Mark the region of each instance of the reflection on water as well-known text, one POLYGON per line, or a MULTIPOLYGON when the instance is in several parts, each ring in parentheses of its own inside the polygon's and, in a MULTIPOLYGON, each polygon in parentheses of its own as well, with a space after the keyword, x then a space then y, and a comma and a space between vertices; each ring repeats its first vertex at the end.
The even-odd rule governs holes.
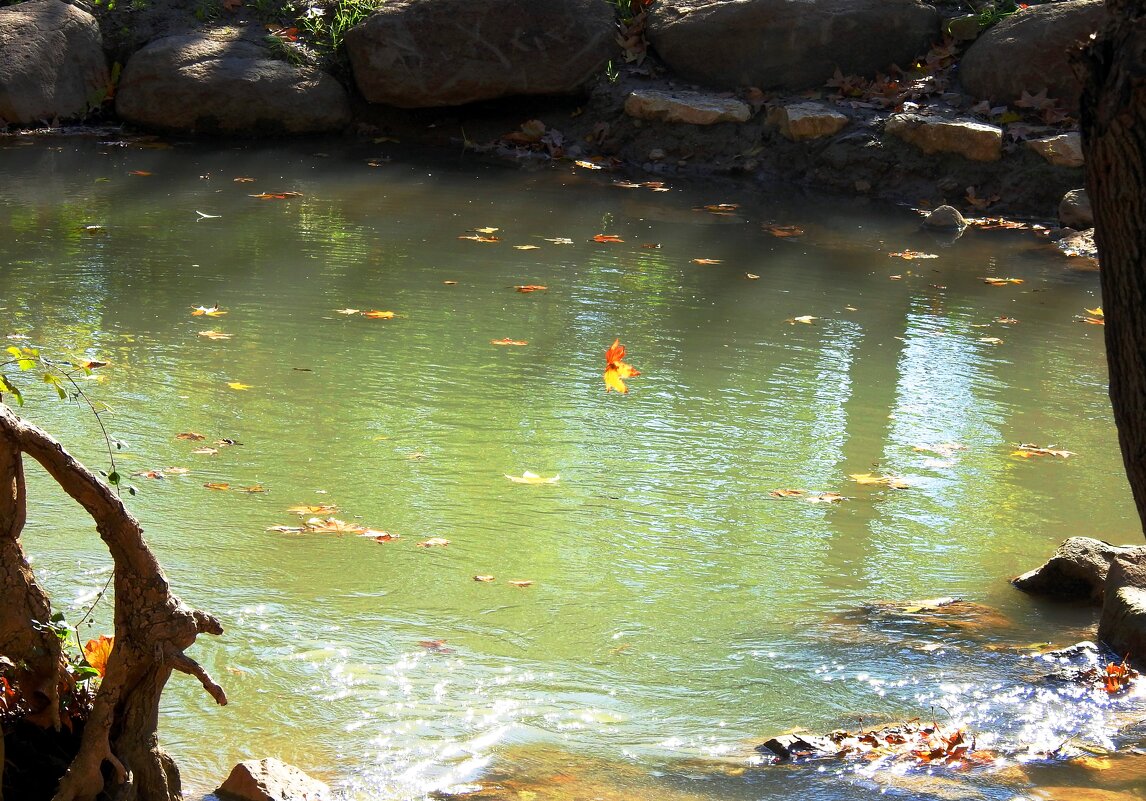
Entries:
MULTIPOLYGON (((252 150, 180 146, 168 151, 71 142, 29 146, 0 145, 0 314, 4 330, 51 350, 111 360, 93 394, 108 404, 124 473, 182 465, 190 475, 134 480, 141 491, 131 502, 181 597, 222 617, 228 633, 194 649, 234 700, 220 711, 185 681, 169 685, 162 733, 193 791, 204 791, 238 759, 272 754, 344 784, 353 798, 411 798, 456 785, 480 785, 486 797, 861 797, 877 789, 913 797, 1010 797, 1031 785, 1085 783, 1090 775, 1020 761, 1066 740, 1097 750, 1119 743, 1119 719, 1138 704, 1035 680, 1041 667, 1009 646, 1089 637, 1091 611, 1037 606, 1005 583, 1074 533, 1134 540, 1136 528, 1109 414, 1100 328, 1073 319, 1099 302, 1096 275, 1076 271, 1026 233, 974 230, 952 244, 931 240, 908 211, 795 197, 790 190, 673 186, 668 193, 614 187, 610 175, 467 161, 431 165, 411 154, 378 168, 340 143, 252 150), (794 725, 818 731, 923 715, 961 721, 1005 758, 997 770, 880 772, 849 764, 760 767, 751 746, 794 725), (868 604, 955 594, 997 609, 1009 624, 962 628, 846 615, 868 604), (401 535, 392 541, 266 531, 299 522, 288 506, 335 503, 340 518, 401 535), (603 393, 603 350, 618 337, 641 373, 628 396, 603 393), (204 456, 173 435, 186 430, 240 442, 204 456), (1077 457, 1022 460, 1010 455, 1020 441, 1069 449, 1077 457), (842 493, 836 504, 772 496, 779 489, 842 493), (206 482, 265 486, 266 494, 206 491, 206 482), (514 485, 503 475, 561 475, 554 485, 514 485), (857 474, 897 477, 907 489, 856 484, 857 474), (764 229, 768 223, 801 224, 804 237, 776 238, 764 229), (926 250, 939 258, 903 263, 888 252, 926 250), (190 317, 191 307, 219 303, 226 316, 190 317), (392 321, 339 313, 347 309, 394 311, 392 321), (999 288, 981 281, 991 274, 1024 279, 999 288), (488 226, 499 242, 458 238, 488 226), (712 203, 739 203, 731 216, 703 210, 712 203), (288 191, 302 197, 262 201, 251 194, 288 191), (448 547, 417 548, 428 537, 448 538, 448 547)), ((26 537, 41 579, 73 617, 105 579, 108 559, 78 513, 33 475, 34 506, 26 537)), ((39 397, 25 409, 93 464, 102 464, 91 419, 39 397)))

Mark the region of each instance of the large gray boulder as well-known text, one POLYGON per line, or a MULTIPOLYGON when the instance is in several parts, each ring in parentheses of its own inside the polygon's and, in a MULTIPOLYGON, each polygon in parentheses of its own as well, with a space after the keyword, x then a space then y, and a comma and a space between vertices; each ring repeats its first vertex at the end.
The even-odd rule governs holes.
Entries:
POLYGON ((1112 561, 1107 577, 1103 607, 1098 629, 1098 636, 1120 656, 1127 655, 1138 661, 1146 660, 1146 550, 1139 550, 1132 553, 1121 555, 1112 561))
POLYGON ((33 0, 17 5, 0 8, 0 128, 4 123, 25 125, 42 121, 75 119, 104 101, 109 84, 109 75, 98 24, 91 15, 77 7, 57 0, 33 0))
POLYGON ((1009 16, 987 31, 968 49, 960 63, 959 70, 964 89, 973 96, 988 99, 995 104, 1010 104, 1021 98, 1024 91, 1035 96, 1045 89, 1050 98, 1060 100, 1069 111, 1077 112, 1082 85, 1068 61, 1070 52, 1097 30, 1104 15, 1104 0, 1069 0, 1030 7, 1009 16))
POLYGON ((481 0, 389 0, 362 23, 346 32, 345 42, 357 87, 369 102, 408 108, 452 106, 513 95, 555 95, 576 93, 604 69, 609 59, 617 55, 614 8, 602 0, 481 0))
POLYGON ((1064 600, 1075 600, 1102 603, 1107 590, 1107 576, 1115 559, 1135 555, 1146 555, 1146 546, 1116 546, 1090 537, 1071 537, 1062 543, 1051 558, 1043 565, 1012 580, 1016 587, 1031 594, 1042 595, 1064 600))
POLYGON ((687 79, 721 88, 753 86, 765 89, 798 90, 822 85, 838 69, 844 74, 871 76, 895 63, 904 68, 927 51, 939 32, 939 14, 933 7, 913 0, 693 0, 668 0, 653 7, 646 32, 653 49, 672 71, 687 79))
POLYGON ((348 95, 340 83, 328 74, 309 66, 298 66, 273 58, 264 46, 233 33, 212 35, 201 33, 172 36, 155 41, 132 56, 122 74, 116 100, 116 112, 123 120, 151 129, 191 133, 251 135, 301 134, 339 131, 351 121, 348 95))

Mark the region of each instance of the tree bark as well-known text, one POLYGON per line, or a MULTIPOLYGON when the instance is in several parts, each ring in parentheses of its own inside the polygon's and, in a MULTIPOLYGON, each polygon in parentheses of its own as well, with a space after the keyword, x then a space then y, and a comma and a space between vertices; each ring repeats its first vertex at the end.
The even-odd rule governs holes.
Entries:
POLYGON ((0 403, 0 604, 0 653, 28 664, 36 688, 47 696, 59 726, 59 696, 50 694, 68 674, 57 637, 32 625, 50 618, 50 607, 25 560, 18 539, 26 516, 21 453, 37 460, 65 492, 88 511, 114 560, 115 644, 82 736, 80 750, 59 785, 54 801, 92 801, 105 789, 104 764, 113 768, 107 788, 118 801, 171 801, 181 798, 178 770, 157 744, 158 708, 162 690, 173 669, 196 676, 218 704, 226 704, 225 692, 184 652, 200 633, 222 634, 222 626, 211 615, 189 608, 171 593, 164 573, 143 538, 143 530, 113 490, 72 457, 60 444, 40 429, 20 419, 0 403))
POLYGON ((1095 40, 1085 48, 1079 60, 1085 71, 1080 114, 1085 162, 1086 184, 1095 219, 1095 237, 1099 254, 1110 394, 1124 464, 1139 516, 1146 532, 1146 92, 1146 0, 1106 0, 1107 17, 1095 40))

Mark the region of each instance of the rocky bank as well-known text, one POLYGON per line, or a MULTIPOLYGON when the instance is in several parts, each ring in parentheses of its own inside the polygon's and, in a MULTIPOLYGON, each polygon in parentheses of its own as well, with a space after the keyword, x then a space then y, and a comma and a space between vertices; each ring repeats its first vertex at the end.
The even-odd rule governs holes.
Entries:
POLYGON ((1006 3, 902 0, 624 0, 548 0, 543 4, 514 0, 392 0, 348 27, 337 49, 323 44, 342 7, 330 0, 288 4, 251 0, 145 0, 90 7, 80 0, 29 0, 0 8, 0 124, 11 130, 41 129, 69 123, 112 124, 164 135, 269 136, 335 134, 456 148, 671 176, 733 175, 751 183, 791 182, 923 206, 954 205, 970 216, 1016 215, 1052 220, 1065 193, 1082 186, 1082 150, 1075 119, 1080 86, 1068 54, 1097 29, 1104 13, 1103 0, 1053 0, 1005 13, 1006 3))

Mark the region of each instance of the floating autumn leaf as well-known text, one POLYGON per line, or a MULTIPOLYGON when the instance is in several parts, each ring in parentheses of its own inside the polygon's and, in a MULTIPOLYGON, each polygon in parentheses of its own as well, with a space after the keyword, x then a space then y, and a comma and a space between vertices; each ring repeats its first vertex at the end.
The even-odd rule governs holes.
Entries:
POLYGON ((802 497, 806 495, 805 490, 795 489, 777 489, 769 492, 770 496, 781 498, 796 497, 802 497))
POLYGON ((205 435, 200 434, 196 432, 183 432, 175 435, 176 439, 191 441, 200 441, 206 439, 205 435))
POLYGON ((206 330, 198 332, 199 336, 212 340, 229 340, 233 335, 213 330, 206 330))
POLYGON ((591 240, 600 243, 621 243, 625 241, 622 238, 616 235, 604 234, 596 234, 591 240))
POLYGON ((1003 286, 1011 284, 1020 284, 1024 283, 1024 279, 1008 277, 997 277, 992 276, 988 277, 983 277, 981 280, 989 285, 996 286, 1003 286))
POLYGON ((174 467, 170 467, 164 468, 163 471, 166 475, 185 475, 191 473, 188 468, 172 466, 174 467))
POLYGON ((1012 456, 1028 459, 1038 456, 1050 456, 1064 459, 1077 454, 1066 450, 1040 447, 1032 444, 1023 443, 1018 446, 1016 450, 1012 452, 1012 456))
POLYGON ((513 246, 514 249, 519 250, 527 250, 540 249, 540 246, 529 244, 525 244, 523 245, 517 245, 513 246))
POLYGON ((1104 689, 1111 694, 1118 692, 1127 687, 1130 681, 1138 677, 1138 672, 1129 666, 1126 657, 1121 663, 1109 663, 1099 675, 1102 681, 1104 689))
POLYGON ((480 228, 469 229, 471 233, 476 233, 486 235, 491 235, 495 233, 501 229, 497 227, 482 227, 480 228))
POLYGON ((253 385, 249 385, 239 382, 228 382, 227 386, 232 390, 241 391, 245 391, 251 389, 253 385))
POLYGON ((366 528, 359 536, 373 540, 380 543, 392 541, 400 538, 400 534, 386 531, 366 528))
POLYGON ((548 289, 548 287, 544 285, 534 285, 517 285, 513 287, 517 292, 524 293, 529 293, 537 291, 544 291, 548 289))
POLYGON ((250 494, 259 494, 269 492, 262 484, 257 484, 238 488, 234 491, 250 494))
POLYGON ((88 665, 97 671, 100 678, 104 677, 106 673, 107 663, 114 646, 114 637, 101 634, 98 638, 90 640, 83 646, 82 650, 84 658, 88 665))
POLYGON ((916 445, 912 446, 912 450, 916 452, 929 452, 945 458, 952 456, 957 452, 967 450, 968 446, 956 443, 933 444, 916 445))
POLYGON ((749 280, 757 280, 761 277, 757 274, 749 273, 745 273, 745 278, 749 280))
POLYGON ((290 526, 278 525, 266 528, 265 531, 298 534, 305 533, 308 529, 304 526, 290 526))
POLYGON ((995 345, 999 345, 1003 344, 1003 340, 999 338, 995 337, 981 337, 977 341, 987 344, 995 345))
POLYGON ((501 241, 500 237, 492 236, 488 236, 477 234, 466 234, 464 235, 459 235, 458 239, 478 242, 483 243, 496 243, 501 241))
POLYGON ((807 496, 804 500, 810 503, 836 503, 848 499, 840 493, 830 492, 824 492, 822 493, 807 496))
POLYGON ((889 257, 900 258, 906 260, 919 260, 934 259, 938 258, 938 254, 932 254, 915 251, 908 250, 904 251, 888 253, 889 257))
POLYGON ((441 639, 433 640, 422 640, 417 643, 419 647, 424 648, 432 652, 437 653, 449 654, 454 652, 452 648, 445 647, 446 640, 441 639))
POLYGON ((310 515, 331 515, 339 511, 338 507, 333 504, 320 504, 316 505, 298 505, 290 507, 285 511, 301 516, 310 515))
POLYGON ((600 170, 604 169, 603 165, 585 160, 574 160, 574 165, 581 168, 591 170, 600 170))
POLYGON ((804 324, 811 324, 819 318, 809 315, 803 315, 785 320, 786 323, 791 324, 801 323, 804 324))
POLYGON ((227 314, 227 311, 223 310, 216 304, 210 307, 202 306, 192 307, 192 316, 206 316, 215 317, 227 314))
POLYGON ((885 486, 892 489, 906 489, 912 485, 906 480, 899 477, 887 475, 878 476, 868 473, 866 474, 853 474, 849 475, 850 479, 860 485, 885 486))
POLYGON ((1091 309, 1084 308, 1084 311, 1089 315, 1099 318, 1104 318, 1104 312, 1102 306, 1098 306, 1097 308, 1091 309))
POLYGON ((301 197, 302 193, 295 191, 288 191, 286 192, 267 192, 255 194, 250 194, 249 197, 265 200, 280 199, 285 199, 301 197))
POLYGON ((558 245, 572 245, 575 243, 572 239, 564 237, 558 237, 554 238, 548 238, 544 240, 553 244, 558 245))
POLYGON ((143 471, 138 471, 131 473, 132 477, 139 477, 151 479, 165 479, 167 474, 162 470, 145 470, 143 471))
POLYGON ((521 588, 533 586, 536 582, 533 580, 511 580, 506 582, 510 585, 521 588))
POLYGON ((529 342, 522 340, 515 340, 508 338, 504 338, 499 340, 491 340, 489 344, 501 346, 526 346, 529 342))
POLYGON ((208 489, 218 491, 229 491, 230 487, 229 483, 221 482, 209 482, 202 485, 208 489))
POLYGON ((610 389, 624 395, 629 391, 623 380, 639 376, 640 372, 624 361, 626 350, 617 338, 606 352, 606 368, 604 374, 604 379, 607 394, 610 389))
POLYGON ((514 476, 507 474, 502 474, 513 483, 527 484, 550 484, 557 483, 560 479, 559 474, 549 477, 543 477, 530 471, 524 471, 521 476, 514 476))
POLYGON ((722 263, 722 260, 718 259, 702 258, 695 258, 691 260, 691 263, 701 265, 713 265, 722 263))
POLYGON ((1018 324, 1019 320, 1012 317, 1002 316, 994 319, 994 322, 1007 325, 1011 325, 1018 324))
POLYGON ((802 236, 805 233, 803 229, 795 225, 774 225, 764 224, 763 229, 768 233, 779 238, 785 238, 802 236))
POLYGON ((144 170, 132 170, 127 174, 135 176, 141 176, 143 177, 150 176, 154 173, 144 170))
POLYGON ((201 455, 208 455, 212 456, 215 455, 219 452, 218 449, 210 447, 201 447, 191 451, 192 454, 201 455))
POLYGON ((474 581, 479 582, 486 583, 495 581, 495 576, 491 575, 476 575, 472 577, 474 581))
POLYGON ((365 526, 348 522, 332 517, 321 518, 313 517, 306 521, 306 531, 318 533, 351 534, 361 534, 367 530, 365 526))
POLYGON ((336 313, 349 316, 352 315, 356 315, 361 313, 360 309, 351 308, 347 307, 342 309, 335 310, 336 313))
POLYGON ((732 215, 739 208, 739 204, 727 203, 721 203, 719 204, 710 204, 695 208, 696 211, 706 211, 713 214, 725 216, 732 215))
POLYGON ((653 250, 662 248, 660 243, 649 243, 643 243, 639 246, 643 249, 653 250))
POLYGON ((416 543, 416 547, 422 548, 439 547, 444 547, 449 545, 450 541, 447 539, 439 537, 431 537, 429 539, 416 543))
POLYGON ((458 281, 454 280, 444 280, 442 283, 445 285, 450 286, 454 286, 458 284, 458 281))
POLYGON ((233 182, 238 183, 251 183, 256 181, 256 179, 252 177, 241 176, 233 179, 233 182))
POLYGON ((393 319, 396 317, 396 313, 392 311, 376 310, 372 310, 361 313, 363 316, 370 319, 393 319))

